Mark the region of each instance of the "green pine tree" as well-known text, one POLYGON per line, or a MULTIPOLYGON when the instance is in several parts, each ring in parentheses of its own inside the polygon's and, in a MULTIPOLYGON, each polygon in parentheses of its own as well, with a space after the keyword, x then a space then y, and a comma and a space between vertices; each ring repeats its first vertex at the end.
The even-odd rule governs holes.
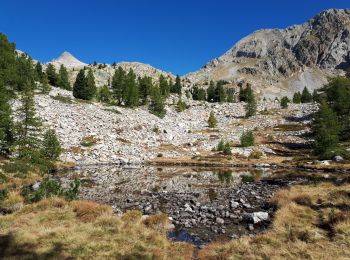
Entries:
POLYGON ((147 104, 148 102, 148 97, 150 96, 152 88, 153 88, 152 78, 150 77, 145 76, 143 77, 138 79, 139 88, 139 92, 142 104, 147 104))
POLYGON ((301 95, 301 103, 307 103, 312 102, 313 98, 312 100, 312 95, 306 87, 304 87, 304 88, 301 95))
POLYGON ((219 103, 226 102, 227 95, 225 90, 223 86, 223 82, 222 81, 218 81, 216 85, 215 94, 215 102, 221 102, 219 103))
POLYGON ((43 74, 40 85, 40 89, 42 94, 49 94, 51 90, 51 86, 49 84, 48 78, 46 74, 47 73, 43 73, 43 74))
POLYGON ((11 107, 9 103, 10 100, 7 89, 4 87, 3 83, 0 82, 0 154, 8 154, 10 153, 10 149, 14 141, 13 130, 13 126, 12 111, 11 107))
POLYGON ((35 79, 40 82, 42 81, 44 74, 42 66, 40 62, 37 62, 35 68, 35 79))
POLYGON ((181 80, 179 75, 177 75, 175 80, 175 84, 172 86, 171 91, 173 93, 181 94, 182 92, 182 87, 181 80))
POLYGON ((112 100, 112 93, 109 88, 105 85, 98 90, 97 98, 99 102, 106 103, 110 103, 112 100))
POLYGON ((255 96, 251 87, 249 85, 246 89, 246 108, 245 106, 246 112, 246 117, 248 117, 252 116, 256 114, 257 106, 257 105, 256 101, 255 96))
POLYGON ((159 86, 161 93, 162 96, 167 97, 169 96, 170 92, 170 87, 166 78, 161 74, 159 78, 159 86))
POLYGON ((50 63, 49 63, 46 69, 46 72, 50 85, 55 86, 57 86, 58 82, 58 75, 57 75, 55 67, 50 63))
POLYGON ((123 97, 125 96, 124 91, 125 93, 125 86, 124 88, 125 82, 126 74, 122 67, 119 66, 115 71, 115 72, 112 79, 112 90, 114 97, 117 101, 118 104, 121 105, 123 101, 123 97))
POLYGON ((31 156, 32 152, 39 149, 40 145, 41 125, 41 120, 37 117, 35 107, 33 86, 29 85, 26 85, 20 99, 21 103, 20 107, 17 111, 17 117, 20 119, 16 125, 16 142, 18 149, 18 154, 20 158, 24 157, 31 156))
POLYGON ((163 98, 158 87, 154 87, 151 92, 151 103, 150 101, 149 109, 150 113, 151 113, 161 118, 162 118, 165 116, 166 112, 163 98))
POLYGON ((207 93, 207 101, 210 102, 215 102, 216 96, 215 89, 215 85, 213 81, 210 81, 209 88, 208 86, 207 93))
POLYGON ((61 65, 59 71, 57 83, 57 86, 63 89, 68 90, 72 90, 71 86, 69 81, 68 74, 67 70, 64 65, 61 65))
POLYGON ((213 111, 212 112, 211 110, 210 115, 208 119, 208 126, 211 128, 215 128, 217 125, 217 120, 213 111))
POLYGON ((139 91, 138 86, 136 80, 136 76, 132 69, 131 68, 129 72, 126 76, 125 83, 127 91, 125 102, 125 105, 129 107, 135 107, 139 105, 139 91))
POLYGON ((330 159, 336 155, 341 151, 339 143, 339 135, 341 130, 341 126, 339 122, 336 114, 328 105, 325 101, 322 101, 319 110, 315 114, 312 129, 315 136, 313 146, 314 153, 322 159, 330 159))
POLYGON ((77 75, 75 82, 73 86, 73 96, 78 99, 85 99, 85 98, 86 79, 84 69, 81 69, 77 75))
POLYGON ((293 103, 298 104, 302 103, 301 102, 301 93, 300 92, 296 92, 295 94, 294 92, 293 99, 293 103))
POLYGON ((284 109, 288 108, 288 104, 290 101, 288 97, 286 96, 282 97, 282 98, 280 102, 281 107, 284 109))
POLYGON ((97 89, 96 87, 94 75, 92 69, 89 69, 88 72, 86 79, 86 87, 85 85, 86 90, 85 92, 86 94, 84 99, 87 100, 92 100, 96 95, 97 89))
POLYGON ((46 131, 44 135, 43 140, 41 151, 41 154, 46 158, 50 160, 57 160, 59 157, 62 151, 62 149, 60 143, 54 130, 49 129, 49 130, 46 131))

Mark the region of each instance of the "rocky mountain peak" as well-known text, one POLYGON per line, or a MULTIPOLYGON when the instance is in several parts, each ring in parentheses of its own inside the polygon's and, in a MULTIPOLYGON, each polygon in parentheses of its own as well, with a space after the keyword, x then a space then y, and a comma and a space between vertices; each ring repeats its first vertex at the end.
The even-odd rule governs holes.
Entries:
POLYGON ((283 29, 266 29, 256 31, 240 40, 224 54, 206 64, 202 69, 186 76, 189 82, 199 85, 210 80, 224 80, 232 83, 231 87, 247 83, 251 84, 257 92, 265 96, 278 96, 285 95, 289 96, 307 86, 311 89, 319 88, 327 81, 327 77, 336 74, 341 74, 343 69, 350 67, 350 9, 329 9, 318 14, 308 21, 301 25, 296 25, 283 29))
POLYGON ((68 68, 82 67, 87 65, 87 64, 82 62, 76 58, 70 53, 68 51, 64 51, 58 58, 53 60, 50 62, 48 62, 52 64, 56 67, 60 67, 58 66, 63 65, 68 68))

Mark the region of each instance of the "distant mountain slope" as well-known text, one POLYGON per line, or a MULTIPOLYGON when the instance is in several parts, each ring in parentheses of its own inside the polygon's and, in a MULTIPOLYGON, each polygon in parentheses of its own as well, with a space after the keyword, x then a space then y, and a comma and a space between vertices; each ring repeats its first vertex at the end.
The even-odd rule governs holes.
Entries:
POLYGON ((157 69, 148 64, 137 62, 121 62, 113 64, 99 64, 93 65, 84 63, 80 61, 71 54, 65 50, 58 58, 46 63, 44 67, 49 63, 53 64, 56 67, 57 71, 62 64, 68 69, 70 76, 70 81, 73 83, 80 68, 90 68, 93 70, 97 86, 108 85, 112 78, 116 69, 120 66, 127 72, 132 68, 136 75, 141 77, 146 76, 150 77, 156 81, 161 74, 167 77, 172 78, 176 78, 173 74, 157 69))
POLYGON ((186 80, 191 85, 196 84, 200 85, 210 80, 227 80, 233 85, 251 83, 256 91, 265 96, 273 96, 290 95, 306 86, 311 89, 318 88, 326 82, 327 76, 341 73, 341 69, 350 67, 350 9, 331 9, 320 13, 310 20, 302 25, 292 26, 286 29, 277 29, 259 30, 242 39, 222 56, 211 61, 198 71, 187 75, 186 80))

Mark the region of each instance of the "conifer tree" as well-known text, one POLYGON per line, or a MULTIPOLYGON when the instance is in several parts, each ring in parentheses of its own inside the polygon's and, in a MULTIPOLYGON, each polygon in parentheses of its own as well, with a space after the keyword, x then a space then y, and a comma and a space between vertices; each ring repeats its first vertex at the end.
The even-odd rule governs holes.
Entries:
POLYGON ((93 99, 95 97, 97 90, 96 86, 95 81, 94 75, 92 69, 89 69, 86 79, 86 94, 84 99, 89 100, 93 99))
POLYGON ((170 92, 170 87, 166 78, 161 74, 159 78, 159 85, 160 91, 162 96, 167 97, 169 96, 170 92))
POLYGON ((280 102, 281 107, 284 109, 288 108, 288 104, 290 101, 288 97, 286 96, 282 97, 282 98, 280 102))
POLYGON ((63 64, 60 67, 59 71, 58 78, 57 86, 63 89, 67 90, 71 90, 71 86, 69 81, 68 74, 67 70, 63 64))
POLYGON ((218 81, 216 85, 215 94, 215 102, 219 102, 221 103, 226 101, 227 95, 225 90, 223 86, 223 82, 222 81, 218 81))
POLYGON ((249 85, 246 89, 246 107, 246 117, 248 117, 252 116, 256 114, 257 106, 257 105, 256 101, 255 96, 251 87, 249 85))
POLYGON ((44 157, 50 160, 57 160, 60 155, 62 151, 62 149, 60 143, 54 130, 49 129, 49 130, 46 131, 43 138, 43 142, 42 146, 41 153, 44 157))
POLYGON ((40 62, 37 62, 35 68, 35 78, 36 80, 41 82, 43 78, 43 74, 44 75, 42 66, 40 62))
POLYGON ((112 94, 109 88, 105 85, 98 90, 97 98, 99 102, 108 103, 112 101, 112 94))
POLYGON ((301 93, 300 92, 296 92, 295 94, 294 92, 293 99, 293 103, 298 104, 302 103, 301 102, 301 93))
POLYGON ((138 86, 136 82, 136 76, 132 69, 131 68, 129 72, 126 76, 125 83, 127 91, 126 99, 125 101, 125 105, 129 107, 135 107, 139 105, 139 93, 138 86))
POLYGON ((55 67, 50 63, 49 63, 46 69, 46 73, 50 84, 53 86, 57 86, 58 80, 58 75, 57 75, 55 67))
POLYGON ((181 94, 182 89, 181 80, 179 75, 177 75, 175 80, 175 84, 172 86, 171 91, 173 93, 181 94))
POLYGON ((7 89, 4 86, 2 82, 0 82, 0 153, 3 154, 9 154, 10 150, 10 148, 12 145, 14 140, 13 135, 13 128, 12 111, 11 107, 9 103, 9 97, 7 89))
POLYGON ((77 75, 73 88, 73 96, 78 99, 85 99, 85 93, 86 79, 84 69, 81 69, 77 75))
POLYGON ((312 102, 312 95, 306 87, 304 87, 304 88, 301 95, 301 103, 307 103, 312 102))
POLYGON ((200 88, 199 88, 196 86, 194 86, 191 92, 193 100, 204 100, 202 101, 206 100, 206 91, 204 89, 200 88))
POLYGON ((18 147, 18 153, 20 158, 22 157, 31 156, 31 153, 36 150, 40 147, 41 121, 36 114, 34 98, 34 87, 28 84, 27 84, 24 89, 21 96, 21 106, 17 111, 17 115, 19 120, 16 126, 16 143, 18 147))
POLYGON ((139 91, 140 96, 142 105, 143 104, 147 104, 149 95, 151 94, 151 91, 153 87, 152 78, 150 77, 145 76, 143 77, 138 79, 139 91))
POLYGON ((209 88, 208 86, 207 93, 207 101, 210 102, 215 102, 215 86, 213 81, 210 81, 209 88))
POLYGON ((51 90, 51 86, 49 84, 48 78, 46 74, 47 73, 43 73, 43 74, 40 85, 40 89, 42 94, 49 94, 51 90))
POLYGON ((158 87, 154 87, 151 92, 151 103, 150 101, 149 109, 150 113, 151 113, 161 118, 162 118, 165 116, 166 112, 163 98, 158 87))
POLYGON ((319 110, 315 114, 312 128, 315 138, 313 145, 314 153, 322 159, 330 159, 338 153, 341 150, 339 144, 339 136, 341 129, 341 127, 336 114, 328 105, 325 101, 322 101, 319 110))
POLYGON ((115 72, 112 79, 112 89, 114 97, 117 101, 117 102, 120 106, 122 104, 125 90, 124 83, 126 75, 126 74, 122 67, 119 66, 115 72))
POLYGON ((217 120, 213 111, 212 112, 211 110, 210 115, 208 119, 208 126, 211 128, 215 128, 217 125, 217 120))

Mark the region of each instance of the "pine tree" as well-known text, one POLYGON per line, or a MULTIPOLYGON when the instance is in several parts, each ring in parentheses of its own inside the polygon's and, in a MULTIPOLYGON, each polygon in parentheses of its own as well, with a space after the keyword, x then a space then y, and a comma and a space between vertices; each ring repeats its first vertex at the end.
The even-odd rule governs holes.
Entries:
POLYGON ((284 109, 288 108, 288 104, 290 101, 288 97, 286 96, 282 97, 282 98, 280 102, 281 107, 284 109))
POLYGON ((313 145, 314 153, 322 159, 330 159, 334 156, 340 151, 341 151, 339 143, 339 136, 341 129, 341 127, 336 114, 328 105, 325 101, 322 101, 319 110, 315 114, 312 128, 315 138, 313 145))
POLYGON ((249 85, 246 89, 246 101, 247 103, 245 109, 246 107, 246 117, 248 117, 252 116, 256 114, 257 106, 256 100, 253 91, 249 85))
POLYGON ((132 69, 131 68, 129 72, 126 76, 125 82, 127 90, 126 100, 125 101, 125 105, 129 107, 135 107, 139 105, 139 91, 138 86, 136 82, 136 76, 132 69))
POLYGON ((169 96, 170 92, 170 87, 166 78, 161 74, 159 78, 159 86, 161 93, 162 96, 167 97, 169 96))
POLYGON ((210 81, 209 88, 208 86, 207 93, 207 101, 210 102, 215 102, 215 86, 213 81, 210 81))
POLYGON ((217 125, 217 120, 213 111, 212 112, 211 110, 210 115, 208 119, 208 126, 211 128, 215 128, 217 125))
POLYGON ((124 83, 126 75, 126 74, 122 67, 119 66, 115 72, 112 79, 112 89, 114 97, 117 101, 117 102, 120 106, 122 104, 125 90, 124 83))
POLYGON ((225 90, 223 86, 223 82, 222 81, 218 81, 216 85, 215 94, 215 100, 216 102, 220 102, 221 103, 226 101, 227 95, 225 90))
POLYGON ((206 100, 206 91, 204 89, 200 88, 199 88, 196 86, 194 86, 191 91, 192 96, 193 100, 202 100, 202 101, 206 100))
POLYGON ((35 68, 35 78, 36 80, 41 82, 43 78, 43 74, 44 75, 42 66, 40 62, 37 62, 35 68))
POLYGON ((304 88, 301 95, 301 103, 307 103, 312 102, 312 95, 306 87, 304 87, 304 88))
POLYGON ((42 94, 49 94, 51 90, 51 86, 49 84, 48 78, 46 74, 47 73, 43 73, 43 74, 40 85, 40 89, 42 94))
POLYGON ((49 83, 53 86, 57 86, 58 80, 58 78, 55 67, 50 63, 49 63, 46 69, 46 73, 48 77, 49 83))
POLYGON ((172 86, 171 91, 173 93, 181 94, 182 89, 181 80, 179 75, 177 75, 175 80, 175 84, 172 86))
POLYGON ((112 94, 109 88, 105 85, 98 90, 97 98, 99 102, 108 103, 112 101, 112 94))
POLYGON ((149 109, 150 113, 151 113, 161 118, 162 118, 165 116, 166 112, 163 98, 158 87, 154 87, 151 92, 151 103, 150 101, 149 109))
POLYGON ((54 130, 49 129, 49 130, 46 131, 44 135, 43 140, 41 152, 44 157, 50 160, 57 160, 60 155, 62 151, 62 149, 59 141, 54 130))
POLYGON ((302 103, 301 102, 301 93, 300 92, 296 92, 295 94, 294 92, 293 99, 293 103, 298 104, 302 103))
POLYGON ((151 94, 151 91, 153 87, 152 78, 150 77, 145 76, 143 77, 138 79, 139 88, 139 92, 142 104, 147 104, 149 95, 151 94))
POLYGON ((73 88, 73 96, 78 99, 84 99, 85 95, 86 78, 85 75, 84 69, 81 69, 78 74, 75 81, 73 88))
POLYGON ((16 126, 16 143, 18 147, 18 153, 20 158, 24 157, 31 156, 31 153, 39 148, 40 144, 41 125, 41 121, 36 115, 35 105, 34 98, 34 87, 27 84, 25 87, 20 99, 21 103, 21 107, 17 110, 17 114, 19 121, 16 126))
POLYGON ((13 133, 13 128, 12 111, 11 107, 9 103, 9 97, 7 89, 4 86, 2 82, 0 82, 0 153, 3 154, 9 154, 10 152, 10 148, 12 145, 14 140, 13 133))
POLYGON ((91 100, 95 97, 97 90, 95 82, 95 80, 93 72, 91 69, 89 69, 88 74, 86 78, 86 95, 84 99, 87 100, 91 100))
POLYGON ((71 87, 68 76, 68 74, 67 70, 64 65, 61 65, 59 70, 57 86, 63 89, 68 90, 72 90, 71 87))

